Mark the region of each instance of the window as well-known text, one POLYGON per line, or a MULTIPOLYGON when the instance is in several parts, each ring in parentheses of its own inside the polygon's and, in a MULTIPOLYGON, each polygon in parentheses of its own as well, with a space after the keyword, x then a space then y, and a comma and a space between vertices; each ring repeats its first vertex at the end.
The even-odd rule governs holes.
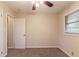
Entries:
POLYGON ((65 17, 65 32, 75 33, 79 33, 79 11, 77 11, 75 12, 70 14, 66 16, 65 17))

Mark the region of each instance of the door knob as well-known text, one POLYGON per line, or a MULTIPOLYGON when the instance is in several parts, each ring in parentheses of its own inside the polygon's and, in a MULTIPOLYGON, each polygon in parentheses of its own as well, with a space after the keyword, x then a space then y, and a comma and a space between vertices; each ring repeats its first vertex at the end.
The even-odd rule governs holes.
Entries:
POLYGON ((26 34, 23 35, 26 36, 26 34))

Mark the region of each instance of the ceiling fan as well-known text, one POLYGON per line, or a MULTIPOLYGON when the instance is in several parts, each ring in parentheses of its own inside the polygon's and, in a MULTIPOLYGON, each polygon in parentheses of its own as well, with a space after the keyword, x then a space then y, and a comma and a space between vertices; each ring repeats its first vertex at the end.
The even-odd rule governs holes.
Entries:
MULTIPOLYGON (((32 10, 36 10, 36 9, 40 4, 41 2, 39 1, 34 1, 33 3, 32 10)), ((43 3, 49 7, 52 7, 54 5, 50 2, 48 1, 44 1, 41 3, 43 3)))

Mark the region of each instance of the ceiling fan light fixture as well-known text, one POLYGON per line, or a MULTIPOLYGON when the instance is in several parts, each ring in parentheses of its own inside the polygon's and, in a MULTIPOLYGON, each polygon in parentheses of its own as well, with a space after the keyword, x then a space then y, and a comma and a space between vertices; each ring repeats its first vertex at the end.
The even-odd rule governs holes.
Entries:
POLYGON ((36 1, 35 4, 36 7, 39 7, 40 3, 39 1, 36 1))
POLYGON ((40 0, 39 2, 42 4, 44 2, 40 0))
POLYGON ((32 2, 33 4, 32 10, 36 10, 36 6, 37 7, 41 6, 39 5, 43 3, 47 6, 50 7, 54 6, 52 5, 54 4, 49 1, 34 1, 32 2))
POLYGON ((33 4, 37 7, 39 7, 40 3, 40 1, 32 1, 32 5, 33 4))
POLYGON ((36 3, 34 2, 36 1, 32 1, 32 4, 36 3))

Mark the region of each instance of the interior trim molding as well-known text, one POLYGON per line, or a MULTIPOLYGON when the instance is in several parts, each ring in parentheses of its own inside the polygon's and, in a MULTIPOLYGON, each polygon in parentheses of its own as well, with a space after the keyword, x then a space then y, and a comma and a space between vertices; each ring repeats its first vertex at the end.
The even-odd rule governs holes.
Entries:
POLYGON ((26 46, 26 48, 59 48, 56 46, 26 46))
POLYGON ((11 48, 11 49, 15 47, 9 47, 7 48, 11 48))

